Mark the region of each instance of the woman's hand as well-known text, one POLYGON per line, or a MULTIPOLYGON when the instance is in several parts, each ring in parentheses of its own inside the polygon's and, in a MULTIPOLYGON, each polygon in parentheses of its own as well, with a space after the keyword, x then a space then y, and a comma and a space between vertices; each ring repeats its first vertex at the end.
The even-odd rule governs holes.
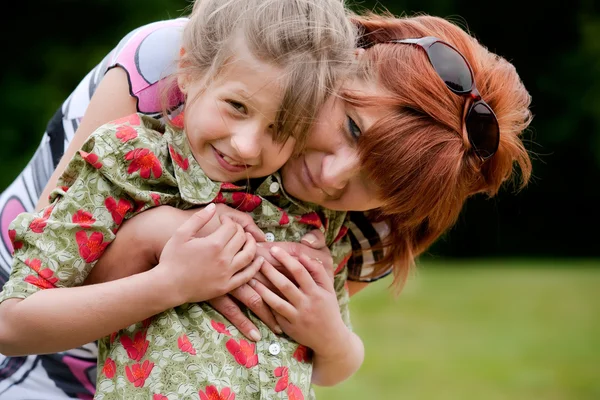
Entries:
POLYGON ((229 292, 245 283, 253 277, 261 266, 263 261, 262 257, 255 258, 256 248, 256 241, 250 233, 245 232, 241 226, 226 216, 221 217, 222 224, 212 233, 202 238, 197 237, 198 233, 215 216, 216 208, 214 204, 210 204, 190 217, 174 234, 162 250, 156 270, 167 282, 172 282, 172 286, 179 297, 181 303, 198 302, 207 300, 229 292))
POLYGON ((329 355, 338 351, 343 352, 344 342, 350 333, 342 320, 332 278, 332 270, 324 267, 319 261, 312 259, 305 255, 300 255, 297 259, 278 247, 272 247, 271 252, 272 256, 287 269, 296 281, 297 285, 283 274, 267 262, 263 263, 261 271, 278 290, 283 295, 279 295, 255 279, 251 280, 250 284, 273 310, 276 319, 283 331, 299 343, 309 347, 317 354, 329 355))

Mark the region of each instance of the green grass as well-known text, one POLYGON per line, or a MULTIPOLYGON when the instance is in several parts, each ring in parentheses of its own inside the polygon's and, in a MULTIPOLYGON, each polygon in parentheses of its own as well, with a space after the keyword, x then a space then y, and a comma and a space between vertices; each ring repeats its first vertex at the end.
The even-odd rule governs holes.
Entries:
POLYGON ((317 388, 318 398, 329 400, 384 400, 391 399, 428 400, 491 400, 502 399, 519 400, 542 399, 547 400, 600 399, 600 261, 577 262, 548 260, 543 262, 483 261, 472 263, 427 262, 420 266, 399 297, 395 299, 386 289, 389 280, 371 285, 352 300, 351 309, 355 331, 364 339, 367 358, 358 373, 347 381, 333 388, 317 388))

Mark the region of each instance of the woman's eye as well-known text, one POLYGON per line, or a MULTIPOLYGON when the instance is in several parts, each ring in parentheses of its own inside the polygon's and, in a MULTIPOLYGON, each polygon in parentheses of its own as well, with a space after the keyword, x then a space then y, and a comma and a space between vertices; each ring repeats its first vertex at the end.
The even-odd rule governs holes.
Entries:
POLYGON ((353 119, 352 118, 348 116, 347 119, 347 125, 349 133, 351 134, 353 138, 358 139, 362 133, 360 129, 353 119))
POLYGON ((239 102, 231 100, 227 100, 228 104, 237 111, 241 113, 246 114, 247 113, 247 109, 245 105, 239 102))

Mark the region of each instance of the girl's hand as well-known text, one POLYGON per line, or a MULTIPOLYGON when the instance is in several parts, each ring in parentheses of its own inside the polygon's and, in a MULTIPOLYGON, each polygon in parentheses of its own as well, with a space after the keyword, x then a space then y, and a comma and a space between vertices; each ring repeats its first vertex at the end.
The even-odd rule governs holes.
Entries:
POLYGON ((242 227, 226 216, 221 217, 222 224, 212 233, 202 238, 195 237, 198 233, 215 215, 216 209, 215 204, 210 204, 203 209, 195 213, 190 219, 180 226, 166 244, 160 256, 159 263, 156 268, 164 279, 172 283, 173 293, 180 297, 181 304, 186 303, 204 301, 227 293, 247 282, 254 276, 259 269, 263 261, 262 256, 255 259, 256 247, 256 242, 252 235, 244 231, 242 227))
POLYGON ((311 348, 316 354, 328 356, 343 353, 347 341, 350 337, 351 333, 342 320, 332 279, 330 277, 332 272, 326 270, 320 262, 309 258, 305 255, 300 255, 297 259, 278 247, 272 247, 271 253, 289 272, 298 284, 298 287, 288 278, 267 262, 262 263, 261 271, 281 293, 283 297, 278 295, 256 279, 251 280, 250 284, 273 310, 276 319, 283 331, 299 343, 311 348))

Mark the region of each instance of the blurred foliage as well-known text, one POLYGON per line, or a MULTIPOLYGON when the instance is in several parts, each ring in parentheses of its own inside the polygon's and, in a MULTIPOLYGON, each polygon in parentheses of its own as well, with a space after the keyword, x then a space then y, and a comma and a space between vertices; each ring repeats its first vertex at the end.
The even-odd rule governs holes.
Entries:
MULTIPOLYGON (((466 28, 491 50, 511 61, 516 67, 533 98, 534 122, 526 136, 527 146, 534 158, 534 180, 525 190, 516 193, 516 186, 509 186, 495 199, 475 198, 468 202, 458 224, 430 250, 430 254, 463 257, 515 255, 524 256, 600 256, 600 249, 589 229, 599 225, 600 213, 593 211, 600 199, 600 139, 600 41, 600 3, 593 0, 573 0, 567 5, 557 0, 539 2, 516 0, 489 2, 458 0, 383 0, 350 3, 354 9, 387 10, 397 15, 424 13, 446 17, 466 28)), ((27 2, 27 11, 3 16, 3 44, 5 57, 0 78, 0 107, 5 110, 6 121, 0 129, 0 189, 4 188, 17 176, 36 148, 47 121, 77 84, 125 34, 134 28, 153 21, 181 16, 189 3, 182 0, 94 0, 56 0, 52 2, 27 2)))

